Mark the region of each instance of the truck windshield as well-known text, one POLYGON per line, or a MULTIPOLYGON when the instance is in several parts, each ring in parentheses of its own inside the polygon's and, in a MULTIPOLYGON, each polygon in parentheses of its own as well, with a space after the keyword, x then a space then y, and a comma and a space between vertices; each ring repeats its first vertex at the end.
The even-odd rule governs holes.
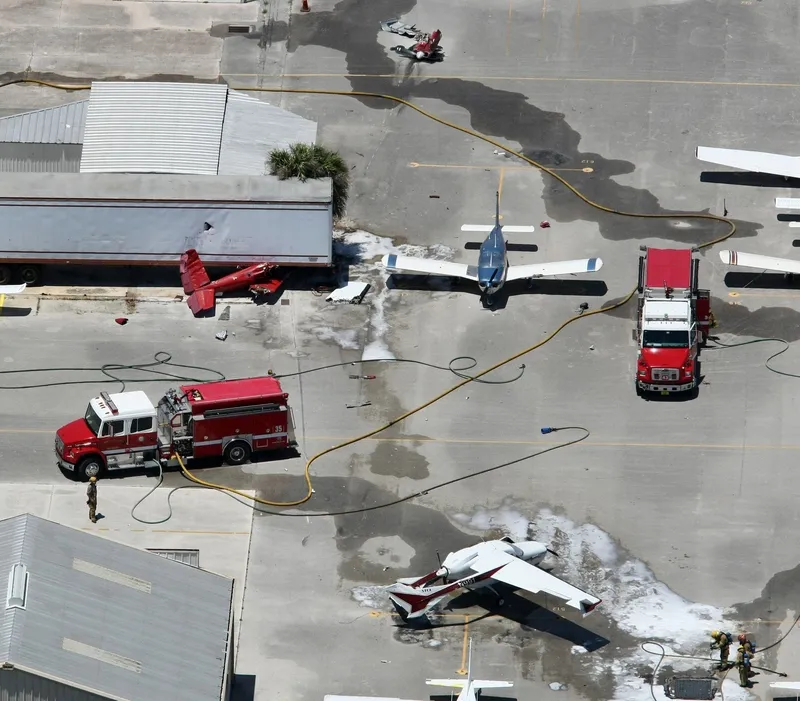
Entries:
POLYGON ((92 432, 97 436, 102 422, 100 418, 93 409, 91 403, 87 408, 84 418, 88 426, 92 432))
POLYGON ((643 332, 643 346, 655 348, 689 348, 689 332, 686 330, 677 330, 673 331, 667 330, 652 330, 643 332))

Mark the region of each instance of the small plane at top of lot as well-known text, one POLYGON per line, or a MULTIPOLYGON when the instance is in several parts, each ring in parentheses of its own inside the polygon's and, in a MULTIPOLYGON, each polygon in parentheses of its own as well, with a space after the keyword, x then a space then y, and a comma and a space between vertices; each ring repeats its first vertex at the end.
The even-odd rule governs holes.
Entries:
POLYGON ((489 298, 501 289, 506 282, 542 277, 573 274, 599 271, 603 264, 601 258, 596 258, 522 265, 510 265, 507 256, 507 245, 502 233, 530 233, 535 230, 533 226, 504 226, 500 225, 499 198, 498 192, 496 204, 496 220, 494 226, 482 225, 463 225, 460 230, 467 232, 490 232, 480 247, 477 266, 445 261, 394 254, 386 254, 381 262, 388 273, 408 273, 462 278, 477 282, 482 294, 489 298))
POLYGON ((744 150, 717 148, 698 146, 696 150, 696 158, 702 161, 730 167, 751 172, 782 176, 786 178, 800 178, 800 157, 789 156, 780 154, 744 150))
POLYGON ((538 567, 548 553, 558 555, 542 543, 531 541, 514 542, 511 538, 506 537, 500 540, 487 541, 450 553, 436 570, 424 576, 400 579, 386 589, 393 603, 403 619, 421 617, 450 594, 462 589, 471 590, 486 587, 496 595, 502 606, 503 600, 491 584, 498 582, 534 593, 546 593, 564 601, 569 606, 588 616, 602 600, 569 584, 538 567), (441 580, 442 584, 434 585, 441 580))
POLYGON ((19 294, 23 292, 26 288, 26 283, 14 285, 0 285, 0 294, 5 295, 10 295, 19 294))

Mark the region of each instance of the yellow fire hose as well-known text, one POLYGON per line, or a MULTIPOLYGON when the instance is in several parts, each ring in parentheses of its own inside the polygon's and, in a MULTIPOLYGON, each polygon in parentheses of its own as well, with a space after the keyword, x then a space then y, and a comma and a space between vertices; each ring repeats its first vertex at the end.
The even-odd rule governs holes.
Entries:
MULTIPOLYGON (((272 501, 253 496, 237 489, 205 481, 190 472, 180 457, 176 455, 181 469, 186 478, 201 486, 231 493, 263 505, 275 507, 289 507, 298 506, 308 501, 313 496, 313 490, 310 469, 312 464, 324 456, 370 438, 418 413, 466 385, 541 347, 550 341, 566 327, 577 320, 614 310, 626 304, 636 292, 635 287, 621 300, 610 306, 576 315, 567 319, 543 339, 476 374, 459 382, 416 407, 374 429, 318 452, 307 460, 304 471, 306 494, 301 498, 291 501, 272 501)), ((626 212, 592 201, 553 170, 498 141, 468 128, 450 122, 406 100, 392 95, 360 91, 345 91, 314 89, 258 88, 229 86, 232 90, 256 92, 309 94, 375 98, 389 101, 403 105, 440 124, 486 142, 524 161, 560 182, 582 201, 595 209, 618 216, 649 219, 696 219, 718 221, 728 225, 728 231, 724 235, 695 247, 701 249, 710 247, 728 239, 736 232, 736 224, 727 217, 703 213, 670 214, 626 212)), ((69 91, 90 89, 92 85, 55 83, 31 78, 27 78, 7 82, 0 86, 29 83, 69 91)))

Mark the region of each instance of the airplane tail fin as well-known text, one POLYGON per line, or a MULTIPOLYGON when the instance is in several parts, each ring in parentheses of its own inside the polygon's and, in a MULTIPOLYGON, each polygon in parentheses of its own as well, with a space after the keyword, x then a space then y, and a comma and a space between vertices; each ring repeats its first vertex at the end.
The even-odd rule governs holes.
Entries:
POLYGON ((183 289, 186 295, 190 295, 194 292, 204 287, 211 282, 204 265, 195 249, 190 249, 181 256, 180 263, 180 272, 183 289))
POLYGON ((454 589, 449 585, 444 585, 426 588, 424 594, 408 584, 401 582, 397 582, 386 588, 391 600, 403 618, 415 618, 423 615, 448 595, 454 589))

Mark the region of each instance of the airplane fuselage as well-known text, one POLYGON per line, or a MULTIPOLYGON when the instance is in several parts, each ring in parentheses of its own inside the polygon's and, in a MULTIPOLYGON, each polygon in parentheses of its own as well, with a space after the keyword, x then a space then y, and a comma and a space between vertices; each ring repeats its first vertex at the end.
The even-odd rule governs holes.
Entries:
POLYGON ((491 575, 487 573, 481 575, 470 577, 471 565, 481 552, 487 549, 499 550, 505 552, 533 565, 537 565, 543 560, 547 553, 547 548, 544 544, 534 541, 525 541, 514 543, 502 541, 489 541, 450 553, 444 560, 436 575, 446 582, 459 581, 462 587, 473 588, 490 584, 491 575))
POLYGON ((478 268, 478 282, 480 290, 489 297, 496 292, 504 285, 508 267, 506 245, 500 225, 496 225, 481 245, 479 253, 478 268))

